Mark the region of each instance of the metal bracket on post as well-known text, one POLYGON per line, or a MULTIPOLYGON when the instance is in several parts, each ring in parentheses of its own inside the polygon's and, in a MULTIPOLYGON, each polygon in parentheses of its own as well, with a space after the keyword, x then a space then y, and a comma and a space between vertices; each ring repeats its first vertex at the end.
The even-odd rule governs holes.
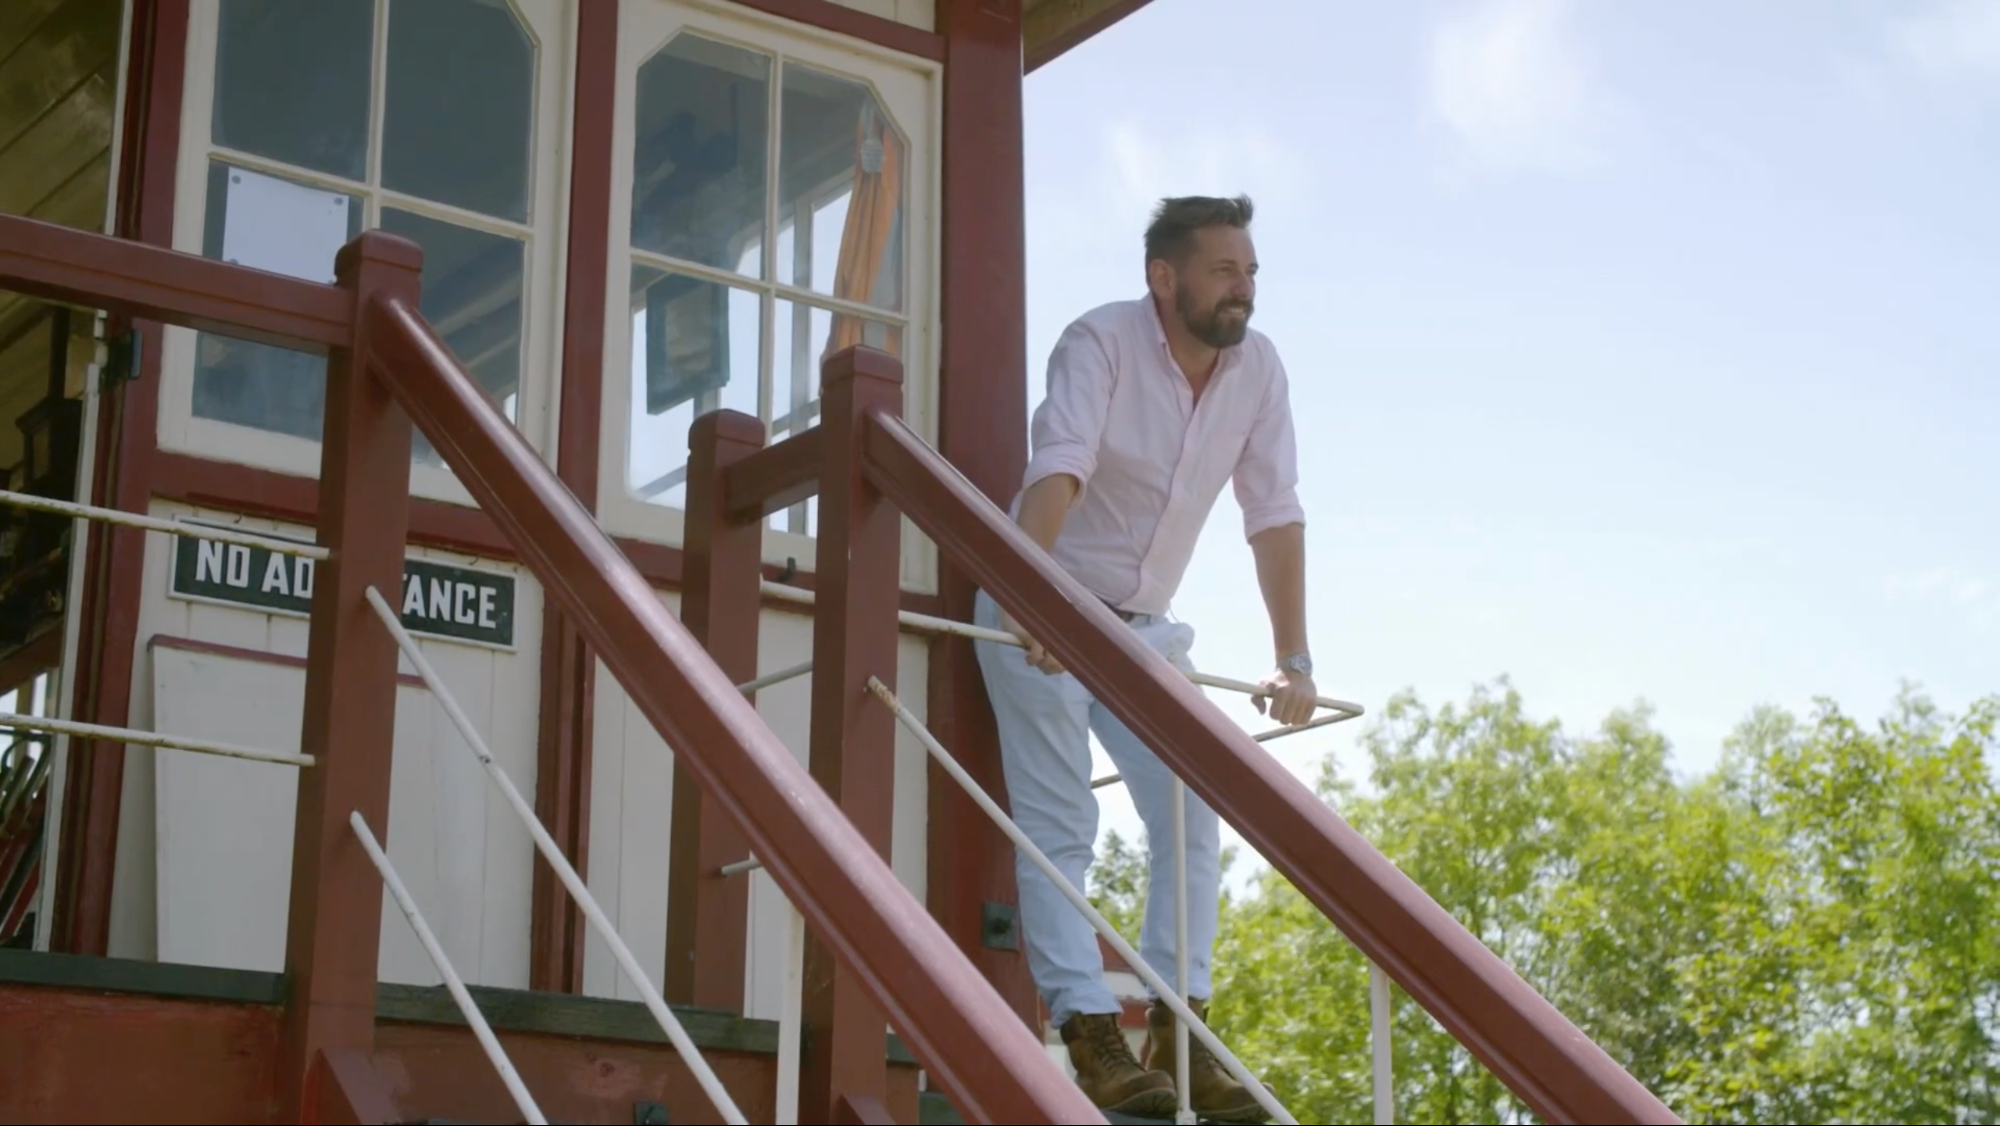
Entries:
POLYGON ((982 945, 990 949, 1015 951, 1021 948, 1018 922, 1018 910, 1015 905, 990 901, 982 903, 982 945))
POLYGON ((135 327, 107 341, 106 358, 99 370, 99 393, 109 392, 120 385, 137 381, 142 355, 142 337, 135 327))

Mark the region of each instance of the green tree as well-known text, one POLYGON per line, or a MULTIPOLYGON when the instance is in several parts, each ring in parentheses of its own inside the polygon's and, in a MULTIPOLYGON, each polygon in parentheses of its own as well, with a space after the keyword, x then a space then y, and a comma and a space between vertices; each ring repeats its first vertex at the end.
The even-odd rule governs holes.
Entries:
MULTIPOLYGON (((1991 774, 2000 699, 1953 719, 1910 690, 1872 731, 1822 701, 1806 720, 1772 708, 1753 712, 1733 735, 1716 772, 1684 783, 1673 777, 1670 748, 1643 706, 1616 713, 1586 738, 1530 716, 1505 679, 1460 704, 1431 709, 1409 693, 1392 700, 1364 736, 1366 787, 1326 766, 1319 790, 1356 828, 1638 1078, 1690 1122, 1989 1122, 2000 1120, 1995 1071, 2000 1059, 2000 803, 1991 774)), ((1226 900, 1217 960, 1217 1030, 1274 1083, 1301 1122, 1371 1122, 1366 961, 1286 881, 1265 870, 1241 900, 1226 900)), ((1398 997, 1394 1031, 1397 1120, 1408 1123, 1532 1122, 1525 1108, 1409 999, 1398 997)), ((1092 885, 1109 916, 1131 934, 1143 886, 1143 853, 1114 839, 1092 885)))

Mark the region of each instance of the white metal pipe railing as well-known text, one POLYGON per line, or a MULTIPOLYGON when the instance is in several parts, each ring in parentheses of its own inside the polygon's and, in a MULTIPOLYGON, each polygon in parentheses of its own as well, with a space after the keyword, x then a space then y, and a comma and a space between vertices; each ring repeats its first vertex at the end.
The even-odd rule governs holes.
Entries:
POLYGON ((1395 1122, 1390 1036, 1392 1011, 1389 978, 1382 969, 1371 961, 1369 967, 1372 1071, 1375 1117, 1376 1126, 1392 1126, 1395 1122))
MULTIPOLYGON (((1188 924, 1185 801, 1185 784, 1176 774, 1171 789, 1175 885, 1177 988, 1185 998, 1188 990, 1190 974, 1188 924)), ((1191 1101, 1191 1070, 1189 1052, 1189 1029, 1187 1020, 1177 1020, 1175 1024, 1175 1074, 1178 1100, 1177 1126, 1194 1126, 1196 1118, 1191 1101)))
POLYGON ((267 751, 221 742, 173 736, 130 728, 107 726, 40 716, 0 713, 0 730, 11 727, 85 738, 302 767, 314 766, 315 759, 310 755, 267 751))
POLYGON ((371 586, 366 593, 367 599, 491 779, 530 833, 536 846, 613 953, 621 969, 641 993, 643 1001, 709 1099, 731 1126, 747 1126, 747 1119, 664 1000, 574 868, 497 761, 485 741, 380 591, 371 586))
MULTIPOLYGON (((935 616, 908 611, 899 611, 900 627, 914 632, 955 636, 977 641, 987 641, 1020 648, 1021 641, 1011 633, 935 616)), ((1336 716, 1261 733, 1261 741, 1360 716, 1366 711, 1358 704, 1334 698, 1316 698, 1316 707, 1336 712, 1336 716)), ((804 605, 815 605, 816 596, 814 591, 765 580, 761 587, 763 596, 804 605)), ((1255 684, 1192 671, 1187 677, 1198 685, 1257 695, 1261 690, 1255 684)))
POLYGON ((9 490, 0 490, 0 504, 158 532, 269 550, 273 552, 323 561, 330 557, 328 550, 319 545, 165 519, 114 509, 36 496, 9 490))
POLYGON ((777 1126, 798 1126, 798 1108, 801 1078, 803 1013, 803 976, 806 930, 804 918, 787 897, 787 949, 780 1007, 776 1120, 777 1126))
POLYGON ((547 1126, 547 1121, 480 1011, 361 813, 357 810, 350 813, 350 825, 442 979, 450 995, 469 1024, 477 1040, 528 1123, 547 1126))
POLYGON ((1025 856, 1033 862, 1177 1017, 1177 1022, 1199 1040, 1270 1115, 1285 1126, 1298 1126, 1297 1121, 1193 1012, 1183 997, 1159 976, 1089 901, 1056 867, 962 767, 927 728, 879 679, 871 676, 868 687, 893 712, 904 727, 920 740, 935 761, 939 763, 1025 856))

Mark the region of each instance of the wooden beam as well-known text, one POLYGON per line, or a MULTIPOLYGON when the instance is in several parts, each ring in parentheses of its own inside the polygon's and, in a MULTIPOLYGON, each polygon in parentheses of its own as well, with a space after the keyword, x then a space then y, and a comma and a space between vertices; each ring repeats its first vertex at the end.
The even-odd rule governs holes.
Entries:
POLYGON ((729 466, 724 475, 724 512, 731 521, 756 521, 802 502, 818 493, 823 443, 822 426, 814 426, 729 466))
MULTIPOLYGON (((730 513, 725 494, 728 470, 747 463, 764 447, 765 429, 756 418, 734 411, 714 411, 694 419, 690 441, 686 543, 687 581, 681 601, 681 621, 733 684, 757 677, 761 584, 758 566, 763 528, 761 512, 742 519, 730 513)), ((749 856, 742 834, 713 796, 704 791, 694 771, 677 754, 673 774, 664 995, 667 1001, 735 1012, 744 1011, 750 872, 723 874, 720 868, 749 856)))
MULTIPOLYGON (((594 511, 598 492, 613 153, 612 127, 620 0, 596 0, 578 6, 567 265, 556 464, 558 477, 584 505, 594 511)), ((552 602, 544 601, 535 811, 574 868, 586 879, 592 790, 595 658, 576 626, 552 602)), ((587 921, 539 852, 532 864, 530 985, 540 991, 582 993, 587 921)))
POLYGON ((385 1085, 368 1057, 351 1049, 334 1049, 322 1052, 315 1058, 307 1082, 306 1114, 300 1121, 339 1126, 393 1126, 406 1120, 406 1116, 398 1111, 385 1085))
MULTIPOLYGON (((314 585, 300 750, 316 761, 298 775, 285 967, 290 981, 277 1078, 282 1121, 307 1121, 309 1073, 321 1052, 348 1050, 367 1055, 372 1049, 383 896, 382 878, 357 839, 349 818, 357 812, 386 848, 400 650, 366 597, 368 590, 401 591, 408 520, 413 425, 385 384, 371 373, 372 333, 364 324, 350 349, 335 349, 330 356, 320 477, 324 491, 317 541, 332 554, 318 568, 314 585)), ((342 249, 335 270, 356 313, 382 295, 418 305, 422 254, 413 241, 370 230, 342 249)))
MULTIPOLYGON (((1021 51, 1023 31, 1020 0, 945 0, 938 9, 947 44, 943 170, 942 353, 938 432, 939 451, 986 496, 1004 506, 1018 488, 1025 468, 1027 441, 1026 281, 1021 51)), ((928 909, 1028 1026, 1041 1032, 1038 1000, 1019 935, 988 935, 988 906, 1017 909, 1013 847, 940 766, 928 763, 928 909)), ((997 732, 971 641, 940 636, 930 646, 927 718, 933 730, 979 784, 1004 805, 1006 797, 997 732)), ((963 570, 940 557, 941 615, 960 621, 972 620, 975 586, 963 570)))
MULTIPOLYGON (((122 238, 158 248, 171 246, 191 0, 134 0, 130 17, 129 63, 114 230, 122 238)), ((52 949, 100 955, 107 950, 122 793, 123 744, 73 739, 69 746, 58 832, 57 880, 52 892, 52 949)), ((81 721, 124 727, 129 719, 148 532, 128 527, 93 527, 86 543, 84 593, 76 612, 81 616, 71 714, 81 721)), ((136 379, 121 382, 100 400, 91 503, 134 512, 145 512, 151 498, 149 483, 157 441, 158 401, 164 333, 160 323, 111 318, 110 336, 128 332, 138 351, 136 379)))
POLYGON ((105 310, 125 317, 156 321, 319 354, 349 344, 353 330, 347 297, 335 286, 311 282, 125 239, 105 239, 92 233, 16 215, 0 214, 0 287, 54 302, 105 310))
MULTIPOLYGON (((903 393, 901 364, 873 349, 847 348, 828 357, 822 367, 822 462, 818 547, 821 583, 814 620, 809 750, 811 775, 886 865, 891 854, 896 723, 893 714, 870 694, 870 678, 895 688, 899 641, 895 610, 900 557, 901 520, 895 508, 867 478, 862 464, 862 440, 871 414, 901 415, 903 393)), ((805 1043, 801 1067, 799 1115, 803 1122, 837 1121, 844 1100, 880 1101, 886 1093, 886 1073, 878 1046, 886 1020, 852 967, 842 965, 827 945, 811 936, 806 944, 803 1003, 805 1043)))

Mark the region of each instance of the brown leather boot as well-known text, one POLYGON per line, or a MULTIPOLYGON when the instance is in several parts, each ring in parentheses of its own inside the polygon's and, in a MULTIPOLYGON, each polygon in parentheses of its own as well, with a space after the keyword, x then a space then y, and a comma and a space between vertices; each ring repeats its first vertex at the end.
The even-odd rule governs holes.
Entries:
MULTIPOLYGON (((1271 1117, 1249 1090, 1236 1081, 1190 1030, 1189 1051, 1192 1063, 1189 1074, 1191 1108, 1204 1121, 1233 1124, 1262 1124, 1271 1117)), ((1175 1048, 1176 1015, 1163 1003, 1155 1000, 1148 1012, 1148 1037, 1141 1064, 1167 1076, 1173 1109, 1178 1110, 1178 1076, 1175 1048)), ((1206 1025, 1207 1003, 1190 999, 1188 1005, 1206 1025)))
POLYGON ((1171 1118, 1177 1108, 1177 1095, 1171 1079, 1157 1072, 1143 1069, 1133 1055, 1115 1014, 1076 1014, 1061 1027, 1061 1037, 1068 1050, 1078 1085, 1098 1108, 1142 1118, 1171 1118))

